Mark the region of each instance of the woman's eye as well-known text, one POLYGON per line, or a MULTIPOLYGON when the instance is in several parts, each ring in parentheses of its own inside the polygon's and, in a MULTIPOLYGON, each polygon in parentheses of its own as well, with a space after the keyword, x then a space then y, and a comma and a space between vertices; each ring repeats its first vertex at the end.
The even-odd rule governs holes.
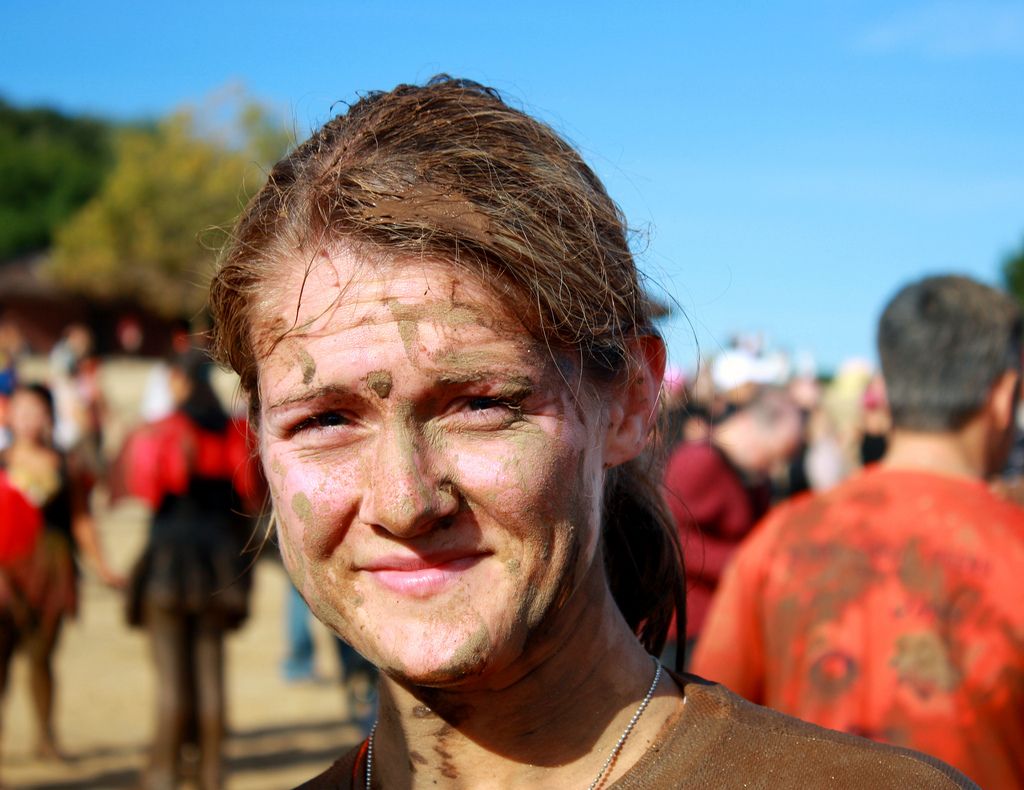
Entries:
POLYGON ((508 408, 508 404, 505 403, 496 398, 490 397, 476 397, 470 399, 467 405, 471 411, 481 411, 493 408, 508 408))
POLYGON ((490 422, 498 421, 503 425, 510 424, 522 418, 522 408, 519 402, 503 398, 486 396, 470 397, 466 402, 466 408, 475 419, 490 422))
POLYGON ((350 422, 345 416, 338 412, 330 411, 314 415, 303 420, 295 426, 294 431, 299 432, 309 430, 316 430, 346 425, 350 422))

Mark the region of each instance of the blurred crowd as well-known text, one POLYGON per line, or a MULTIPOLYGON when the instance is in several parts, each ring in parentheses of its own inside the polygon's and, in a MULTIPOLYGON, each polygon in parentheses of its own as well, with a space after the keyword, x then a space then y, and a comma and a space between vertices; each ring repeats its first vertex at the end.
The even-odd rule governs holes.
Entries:
POLYGON ((901 290, 886 307, 878 328, 879 370, 864 360, 850 359, 826 380, 809 365, 766 350, 758 338, 741 338, 688 375, 673 371, 668 378, 668 459, 663 483, 678 530, 687 577, 687 611, 679 640, 662 657, 765 706, 829 728, 921 751, 950 763, 984 787, 1024 787, 1024 581, 1024 516, 1021 491, 1021 317, 1012 297, 964 277, 928 277, 901 290))
MULTIPOLYGON (((101 383, 102 362, 89 327, 72 323, 44 359, 31 356, 17 325, 0 317, 0 705, 7 687, 14 652, 25 653, 36 726, 35 749, 38 759, 65 760, 54 721, 56 682, 53 660, 63 624, 79 610, 79 575, 90 572, 124 597, 125 625, 145 631, 157 680, 155 721, 149 759, 138 786, 171 789, 187 778, 200 788, 218 788, 224 785, 225 692, 224 639, 248 619, 253 566, 268 526, 262 514, 266 488, 253 452, 244 403, 227 404, 212 385, 213 366, 203 348, 203 335, 183 324, 172 330, 166 356, 151 362, 136 414, 112 441, 107 429, 127 416, 110 414, 101 383), (145 546, 126 578, 111 569, 103 550, 95 512, 129 497, 146 503, 151 515, 145 546)), ((290 682, 315 681, 310 616, 304 601, 289 583, 280 646, 282 676, 290 682)), ((339 704, 365 731, 373 720, 376 675, 359 655, 336 639, 346 704, 339 704)))
MULTIPOLYGON (((1024 463, 1019 434, 1019 318, 993 290, 963 279, 941 278, 914 286, 935 291, 914 296, 932 312, 900 317, 889 342, 880 326, 881 357, 891 356, 888 374, 866 359, 850 359, 826 376, 808 358, 775 351, 759 336, 742 336, 689 370, 669 368, 664 387, 665 500, 676 521, 687 577, 687 605, 661 659, 728 686, 750 699, 837 729, 931 752, 993 788, 1024 780, 1024 633, 1007 625, 1002 610, 1020 605, 1024 527, 1018 484, 1024 463), (994 373, 956 381, 987 344, 996 348, 994 373), (1008 357, 988 319, 1002 310, 1013 328, 1008 357), (935 406, 958 387, 978 402, 959 412, 935 406), (917 324, 928 321, 956 335, 939 344, 917 324), (971 313, 957 300, 977 288, 981 313, 971 313), (917 368, 934 377, 923 391, 913 391, 917 368), (995 622, 1003 635, 990 637, 983 630, 995 622)), ((244 403, 228 409, 211 387, 211 367, 196 334, 183 325, 173 333, 165 359, 152 364, 134 428, 112 448, 98 356, 88 327, 72 324, 49 353, 45 374, 28 380, 20 374, 26 350, 16 325, 0 320, 0 659, 0 693, 16 648, 29 655, 39 755, 60 758, 53 715, 53 656, 63 621, 77 612, 80 565, 126 596, 126 623, 147 630, 159 683, 154 741, 141 787, 175 787, 181 778, 183 747, 190 744, 200 753, 195 781, 204 789, 223 786, 224 638, 248 616, 252 535, 259 533, 265 490, 252 453, 244 403), (127 579, 110 570, 90 506, 99 487, 111 502, 130 495, 147 503, 153 513, 146 547, 127 579)), ((315 678, 310 614, 297 590, 287 588, 281 652, 281 674, 292 683, 315 678)), ((374 670, 355 651, 336 641, 348 707, 366 732, 374 718, 374 670)))
MULTIPOLYGON (((793 356, 768 347, 762 335, 738 335, 718 353, 700 361, 690 372, 670 367, 665 384, 666 499, 679 528, 687 579, 686 650, 692 651, 719 581, 735 549, 773 506, 807 491, 826 492, 864 466, 878 461, 884 454, 889 423, 882 378, 871 362, 857 357, 844 361, 832 376, 821 375, 808 355, 793 356)), ((667 657, 674 661, 675 649, 670 640, 667 657)))

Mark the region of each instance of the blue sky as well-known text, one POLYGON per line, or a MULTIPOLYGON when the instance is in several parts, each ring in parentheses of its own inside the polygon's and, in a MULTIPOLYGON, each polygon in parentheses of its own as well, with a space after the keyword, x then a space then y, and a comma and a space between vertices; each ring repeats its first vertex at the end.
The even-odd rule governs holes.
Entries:
POLYGON ((888 2, 863 1, 666 3, 473 2, 278 2, 164 3, 7 0, 0 29, 0 94, 17 103, 41 103, 124 118, 155 116, 235 82, 282 111, 303 135, 330 116, 332 104, 364 90, 421 80, 442 71, 490 83, 571 138, 595 167, 637 231, 642 266, 684 312, 666 330, 674 362, 688 366, 698 350, 710 356, 736 331, 762 332, 774 347, 812 353, 825 369, 850 356, 873 357, 873 328, 882 304, 904 281, 930 273, 957 270, 996 283, 1001 259, 1024 242, 1024 2, 888 2))

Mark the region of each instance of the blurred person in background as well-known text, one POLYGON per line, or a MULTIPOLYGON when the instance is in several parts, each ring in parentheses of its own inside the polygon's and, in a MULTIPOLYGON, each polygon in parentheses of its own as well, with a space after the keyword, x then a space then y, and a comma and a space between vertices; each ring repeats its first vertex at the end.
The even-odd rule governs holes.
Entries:
POLYGON ((18 382, 18 361, 25 348, 24 339, 18 326, 14 321, 7 317, 0 317, 0 450, 4 449, 10 441, 10 437, 8 429, 7 408, 9 400, 18 382))
POLYGON ((100 381, 100 359, 96 353, 92 331, 85 325, 76 323, 68 326, 50 353, 50 386, 53 394, 55 409, 54 441, 56 446, 66 452, 72 452, 82 459, 86 469, 97 480, 103 472, 104 462, 102 450, 105 404, 100 381))
POLYGON ((115 495, 126 491, 148 502, 154 511, 147 543, 130 577, 128 623, 148 630, 157 676, 157 718, 150 759, 142 781, 143 788, 174 788, 182 778, 182 747, 189 742, 198 748, 198 786, 204 790, 223 787, 223 745, 225 730, 224 636, 242 625, 248 614, 251 560, 243 554, 252 530, 252 520, 242 514, 257 512, 262 488, 257 468, 251 458, 245 422, 229 419, 209 382, 211 365, 205 354, 195 351, 171 359, 168 364, 174 411, 167 417, 137 429, 127 440, 115 467, 115 495))
POLYGON ((761 386, 750 391, 744 405, 735 407, 720 421, 712 424, 708 439, 681 443, 669 456, 664 478, 665 497, 680 535, 687 580, 687 644, 691 647, 701 629, 708 605, 728 560, 758 519, 766 513, 772 502, 771 474, 794 455, 801 438, 801 417, 797 406, 785 391, 777 387, 761 386))
POLYGON ((0 317, 0 398, 10 398, 18 379, 17 372, 18 359, 24 351, 25 346, 24 339, 18 326, 14 321, 7 317, 0 317))
POLYGON ((879 323, 878 346, 893 424, 882 464, 867 468, 826 494, 801 498, 776 508, 743 545, 726 573, 696 649, 692 669, 752 700, 828 727, 923 751, 953 764, 985 788, 1024 788, 1024 510, 993 495, 986 480, 1003 468, 1012 439, 1020 388, 1021 317, 1012 297, 964 277, 929 277, 904 287, 887 306, 879 323))
POLYGON ((1006 463, 1001 473, 992 483, 993 490, 999 495, 1024 507, 1024 399, 1017 406, 1015 437, 1006 463))
POLYGON ((872 381, 877 379, 877 372, 869 361, 856 357, 843 360, 834 377, 825 385, 822 401, 822 411, 829 433, 836 443, 839 451, 836 470, 838 477, 837 482, 845 479, 860 469, 863 464, 862 446, 866 420, 866 411, 869 407, 874 409, 876 404, 883 408, 873 389, 872 381))
POLYGON ((862 414, 860 448, 860 460, 862 465, 866 466, 880 461, 886 453, 891 422, 885 390, 884 380, 881 375, 876 373, 867 384, 862 400, 863 410, 862 414))
POLYGON ((826 389, 811 367, 807 367, 789 382, 788 388, 791 395, 800 408, 804 424, 803 441, 798 452, 790 463, 787 484, 781 495, 776 497, 776 502, 809 490, 819 492, 825 491, 838 484, 852 472, 851 467, 832 405, 826 397, 826 389))
MULTIPOLYGON (((162 359, 152 366, 147 374, 140 406, 140 415, 144 422, 156 422, 170 415, 176 407, 171 385, 171 367, 166 360, 162 359)), ((204 336, 200 333, 193 333, 191 326, 186 320, 176 320, 171 328, 169 346, 167 354, 169 359, 185 356, 204 336)))
MULTIPOLYGON (((18 385, 11 396, 8 412, 10 443, 0 454, 0 466, 6 479, 38 512, 42 528, 27 547, 0 569, 0 693, 6 686, 11 658, 16 648, 23 649, 28 659, 30 690, 37 721, 36 754, 43 758, 61 758, 53 718, 55 691, 53 659, 64 617, 76 615, 78 604, 78 573, 75 560, 76 550, 81 552, 104 583, 114 588, 123 586, 123 580, 106 563, 89 506, 91 475, 83 471, 78 457, 60 452, 53 443, 54 411, 50 390, 38 384, 18 385)), ((32 528, 28 521, 35 518, 30 510, 20 509, 18 518, 25 518, 27 523, 5 523, 0 526, 11 534, 32 528)))

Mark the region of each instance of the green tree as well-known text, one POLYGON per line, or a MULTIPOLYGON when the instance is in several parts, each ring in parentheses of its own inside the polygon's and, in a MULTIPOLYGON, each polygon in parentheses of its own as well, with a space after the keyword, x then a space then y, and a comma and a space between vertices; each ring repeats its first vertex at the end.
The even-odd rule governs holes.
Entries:
POLYGON ((90 118, 74 118, 47 108, 17 108, 0 99, 0 261, 28 252, 48 248, 57 225, 66 220, 96 193, 112 164, 111 127, 102 121, 90 118))
POLYGON ((225 124, 222 98, 200 108, 181 110, 147 130, 123 130, 115 140, 115 165, 99 192, 57 232, 49 271, 61 285, 98 299, 129 298, 165 316, 192 317, 204 304, 206 282, 226 231, 248 197, 264 181, 267 160, 282 154, 285 137, 274 128, 271 114, 249 101, 236 102, 225 124))
POLYGON ((1023 239, 1020 248, 1006 257, 1003 262, 1002 269, 1003 282, 1008 291, 1024 305, 1024 239, 1023 239))

